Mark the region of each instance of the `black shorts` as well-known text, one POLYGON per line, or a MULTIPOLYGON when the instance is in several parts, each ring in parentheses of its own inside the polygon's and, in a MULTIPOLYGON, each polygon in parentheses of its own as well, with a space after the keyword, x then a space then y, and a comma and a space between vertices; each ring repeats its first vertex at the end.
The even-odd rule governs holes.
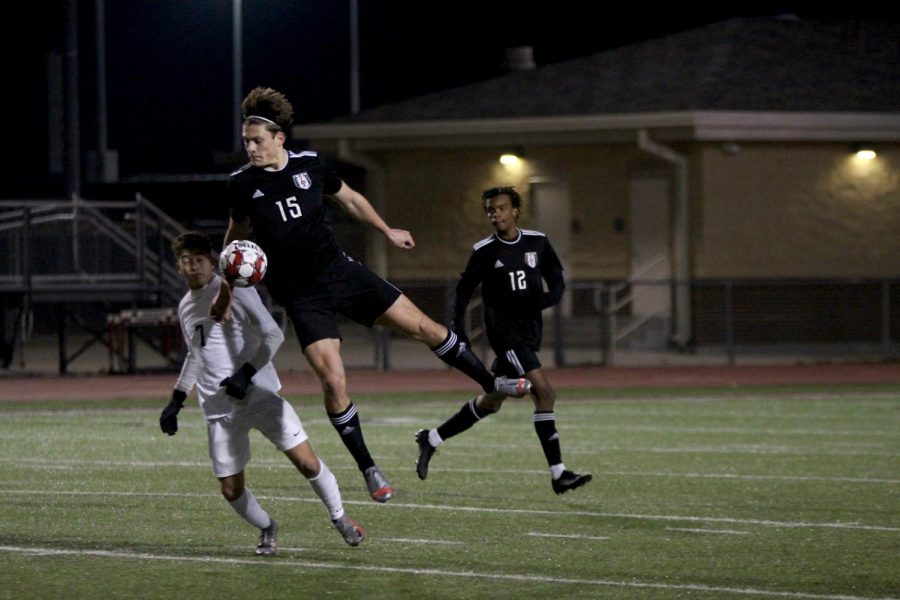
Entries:
POLYGON ((342 254, 327 266, 312 286, 307 286, 293 294, 282 303, 293 325, 302 348, 322 339, 341 339, 335 315, 339 313, 356 322, 369 327, 394 304, 402 292, 391 284, 348 256, 342 254))
POLYGON ((542 366, 538 356, 541 344, 542 330, 542 319, 518 318, 510 317, 497 319, 495 315, 487 324, 487 335, 491 346, 497 357, 492 364, 492 371, 496 376, 519 377, 542 366))

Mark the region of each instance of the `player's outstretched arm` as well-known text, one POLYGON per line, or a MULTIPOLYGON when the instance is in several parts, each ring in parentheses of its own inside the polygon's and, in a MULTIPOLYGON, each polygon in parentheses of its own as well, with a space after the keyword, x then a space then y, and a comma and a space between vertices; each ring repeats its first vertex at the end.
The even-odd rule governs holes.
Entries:
POLYGON ((231 306, 232 304, 232 292, 230 284, 223 278, 222 279, 219 290, 210 307, 210 317, 217 322, 223 322, 229 320, 232 314, 231 306))
POLYGON ((409 231, 389 227, 371 204, 363 195, 342 182, 341 189, 333 196, 343 210, 359 221, 370 225, 384 234, 395 246, 409 250, 415 246, 414 240, 409 231))
MULTIPOLYGON (((231 287, 223 278, 222 284, 210 308, 210 317, 217 322, 223 322, 231 319, 231 304, 232 300, 231 287)), ((224 245, 227 246, 230 242, 240 239, 246 239, 249 237, 250 223, 249 218, 239 222, 229 217, 229 224, 224 239, 224 245)))

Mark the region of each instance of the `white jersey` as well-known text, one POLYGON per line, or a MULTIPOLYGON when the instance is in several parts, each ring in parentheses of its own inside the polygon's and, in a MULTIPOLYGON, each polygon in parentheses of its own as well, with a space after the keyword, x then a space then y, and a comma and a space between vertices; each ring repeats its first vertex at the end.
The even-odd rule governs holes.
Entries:
POLYGON ((271 359, 284 340, 284 335, 262 302, 257 291, 252 288, 236 288, 232 290, 232 318, 223 323, 217 323, 209 315, 211 305, 219 289, 221 277, 216 275, 203 289, 188 291, 179 304, 179 318, 188 351, 175 388, 188 393, 196 385, 201 409, 207 419, 230 415, 236 403, 243 406, 263 396, 280 391, 281 385, 271 359), (238 400, 227 395, 220 382, 233 374, 247 361, 257 369, 244 400, 238 400))

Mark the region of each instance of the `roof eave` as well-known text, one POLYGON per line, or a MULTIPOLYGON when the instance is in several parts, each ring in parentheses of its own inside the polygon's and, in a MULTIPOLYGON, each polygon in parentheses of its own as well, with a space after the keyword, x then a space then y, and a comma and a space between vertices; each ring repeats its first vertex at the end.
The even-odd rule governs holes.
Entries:
POLYGON ((675 112, 492 119, 474 119, 296 125, 291 132, 296 139, 306 139, 316 144, 330 144, 341 140, 352 141, 359 147, 369 149, 408 147, 429 147, 502 144, 507 143, 572 143, 625 141, 633 138, 633 132, 642 129, 652 130, 657 138, 671 141, 900 141, 900 113, 703 111, 675 112))

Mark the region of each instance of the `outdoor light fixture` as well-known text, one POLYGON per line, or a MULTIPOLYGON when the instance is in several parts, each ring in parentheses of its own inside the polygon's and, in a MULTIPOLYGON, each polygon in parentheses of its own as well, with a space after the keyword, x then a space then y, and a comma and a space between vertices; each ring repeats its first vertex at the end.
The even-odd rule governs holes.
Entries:
POLYGON ((500 156, 499 162, 505 166, 510 167, 517 165, 520 161, 520 157, 516 154, 512 153, 505 153, 500 156))
POLYGON ((877 154, 875 150, 868 146, 859 144, 853 147, 853 152, 856 157, 861 160, 871 160, 876 158, 877 154))

